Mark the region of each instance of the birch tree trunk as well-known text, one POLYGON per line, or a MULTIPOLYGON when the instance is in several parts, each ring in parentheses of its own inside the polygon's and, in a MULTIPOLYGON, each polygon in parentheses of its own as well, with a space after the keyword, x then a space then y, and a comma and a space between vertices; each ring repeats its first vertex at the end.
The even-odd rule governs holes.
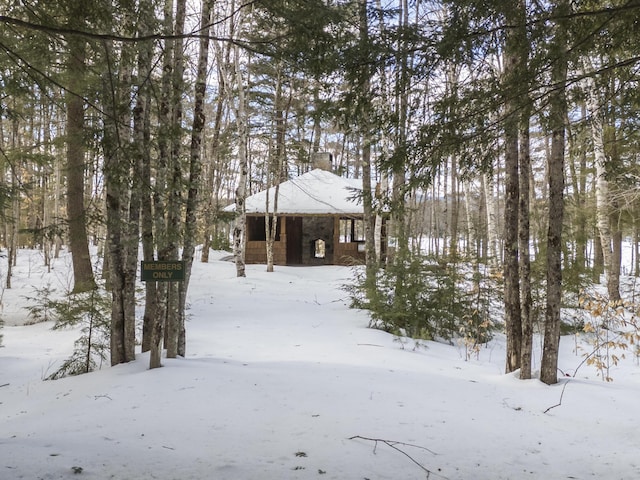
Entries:
MULTIPOLYGON (((282 92, 282 69, 279 63, 276 67, 276 79, 274 105, 274 116, 275 150, 267 168, 267 178, 273 178, 274 192, 273 212, 271 214, 269 210, 269 195, 266 196, 265 232, 266 242, 267 272, 274 272, 274 246, 276 235, 278 218, 277 214, 278 210, 278 201, 280 184, 282 180, 285 152, 285 119, 282 92)), ((267 188, 270 186, 268 180, 267 188)))
POLYGON ((238 182, 235 193, 236 215, 235 224, 233 230, 233 250, 236 267, 236 273, 237 277, 246 277, 245 258, 245 241, 246 229, 245 202, 247 195, 248 163, 247 147, 248 145, 248 123, 246 107, 245 89, 246 85, 243 78, 240 62, 240 50, 237 44, 234 47, 234 71, 235 83, 237 87, 236 112, 236 121, 238 140, 238 150, 239 172, 238 182))
POLYGON ((467 236, 466 249, 467 255, 473 254, 478 260, 481 256, 481 252, 479 242, 479 237, 475 221, 472 213, 473 197, 471 193, 471 181, 464 181, 462 184, 464 203, 465 219, 467 236))
POLYGON ((486 229, 488 262, 492 267, 497 268, 501 260, 498 248, 499 243, 498 238, 497 203, 494 191, 494 182, 492 173, 483 173, 482 178, 484 197, 484 202, 486 206, 486 229))
POLYGON ((451 200, 450 207, 451 211, 450 220, 450 239, 449 254, 453 262, 456 262, 459 256, 458 235, 459 211, 460 207, 460 201, 457 156, 453 155, 449 159, 450 163, 451 183, 451 200))
POLYGON ((604 146, 604 125, 601 104, 593 76, 586 76, 584 81, 586 94, 586 106, 589 118, 594 155, 596 182, 595 192, 596 204, 596 222, 601 244, 607 289, 610 301, 620 301, 620 292, 619 269, 615 268, 615 259, 613 243, 614 239, 611 229, 611 205, 607 163, 604 146))
POLYGON ((383 248, 386 253, 386 247, 383 243, 385 240, 385 236, 383 231, 385 227, 384 222, 383 201, 389 187, 389 179, 387 174, 382 174, 380 181, 377 185, 376 190, 376 211, 374 227, 374 242, 375 260, 378 265, 383 261, 383 248))

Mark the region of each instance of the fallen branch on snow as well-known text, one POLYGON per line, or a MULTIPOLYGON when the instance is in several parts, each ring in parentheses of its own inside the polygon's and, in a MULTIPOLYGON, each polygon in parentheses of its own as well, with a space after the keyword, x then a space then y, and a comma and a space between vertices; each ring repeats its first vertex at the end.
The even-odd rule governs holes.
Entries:
POLYGON ((432 475, 445 479, 448 478, 430 470, 423 465, 406 452, 400 448, 398 448, 398 445, 420 449, 428 452, 434 455, 438 455, 437 453, 425 447, 420 446, 397 441, 382 439, 365 437, 358 435, 347 438, 350 440, 355 440, 357 439, 374 442, 374 453, 375 455, 378 443, 382 443, 397 451, 408 458, 413 463, 422 469, 427 475, 427 480, 432 475))
POLYGON ((555 405, 549 407, 543 412, 544 414, 548 413, 551 409, 558 407, 562 405, 562 401, 565 390, 567 386, 570 382, 570 380, 567 380, 565 384, 563 386, 560 397, 559 402, 555 405))

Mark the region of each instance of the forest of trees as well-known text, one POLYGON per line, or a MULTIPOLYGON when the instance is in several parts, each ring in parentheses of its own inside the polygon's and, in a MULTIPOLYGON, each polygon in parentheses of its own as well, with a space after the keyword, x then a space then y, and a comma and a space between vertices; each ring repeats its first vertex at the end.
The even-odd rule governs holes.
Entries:
POLYGON ((196 246, 203 245, 201 261, 208 261, 209 248, 234 248, 238 275, 245 275, 242 257, 243 222, 221 210, 234 201, 241 215, 244 197, 311 169, 314 153, 331 152, 336 174, 363 179, 367 260, 362 287, 372 306, 379 291, 382 272, 394 279, 384 285, 398 306, 413 279, 412 267, 428 257, 430 268, 455 273, 461 264, 486 266, 503 290, 504 324, 507 340, 506 370, 530 379, 533 331, 545 335, 540 380, 556 384, 562 306, 567 294, 605 275, 609 300, 620 300, 620 275, 640 273, 640 52, 640 0, 533 1, 517 0, 187 0, 62 0, 54 2, 0 0, 0 244, 6 251, 6 288, 11 288, 11 271, 18 247, 40 248, 47 263, 65 245, 73 252, 74 294, 105 288, 111 295, 110 364, 134 360, 136 337, 136 273, 140 260, 183 260, 186 266, 185 282, 146 284, 141 349, 152 352, 151 367, 159 366, 162 347, 170 358, 186 354, 185 302, 196 246), (387 215, 394 254, 382 262, 377 243, 381 215, 387 215), (621 247, 626 237, 634 247, 632 266, 621 273, 621 247), (100 270, 93 264, 89 246, 98 247, 100 270))

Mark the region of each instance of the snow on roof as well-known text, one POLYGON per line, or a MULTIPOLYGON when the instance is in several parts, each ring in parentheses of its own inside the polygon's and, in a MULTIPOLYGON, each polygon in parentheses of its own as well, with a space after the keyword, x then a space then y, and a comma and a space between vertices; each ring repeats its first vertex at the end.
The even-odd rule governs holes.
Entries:
MULTIPOLYGON (((283 214, 363 214, 363 207, 359 197, 362 190, 362 181, 355 179, 347 179, 321 169, 315 169, 302 175, 282 183, 279 188, 277 212, 283 214)), ((273 211, 274 205, 275 186, 246 198, 245 206, 247 214, 265 213, 266 207, 266 195, 269 194, 269 211, 273 211)), ((235 203, 223 209, 227 211, 235 211, 235 203)))

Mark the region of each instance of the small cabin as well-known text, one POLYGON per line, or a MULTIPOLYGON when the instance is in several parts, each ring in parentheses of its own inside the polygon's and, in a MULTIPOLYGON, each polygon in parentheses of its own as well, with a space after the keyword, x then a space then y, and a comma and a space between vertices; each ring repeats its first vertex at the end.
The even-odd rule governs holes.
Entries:
MULTIPOLYGON (((247 197, 245 204, 246 224, 245 247, 245 262, 249 264, 266 263, 266 221, 274 222, 273 208, 277 189, 276 231, 274 246, 274 264, 280 265, 350 265, 365 262, 364 212, 361 199, 362 181, 341 177, 323 169, 315 169, 282 183, 278 186, 247 197), (270 213, 266 215, 267 197, 270 213)), ((235 208, 234 204, 224 209, 232 212, 235 208)))

